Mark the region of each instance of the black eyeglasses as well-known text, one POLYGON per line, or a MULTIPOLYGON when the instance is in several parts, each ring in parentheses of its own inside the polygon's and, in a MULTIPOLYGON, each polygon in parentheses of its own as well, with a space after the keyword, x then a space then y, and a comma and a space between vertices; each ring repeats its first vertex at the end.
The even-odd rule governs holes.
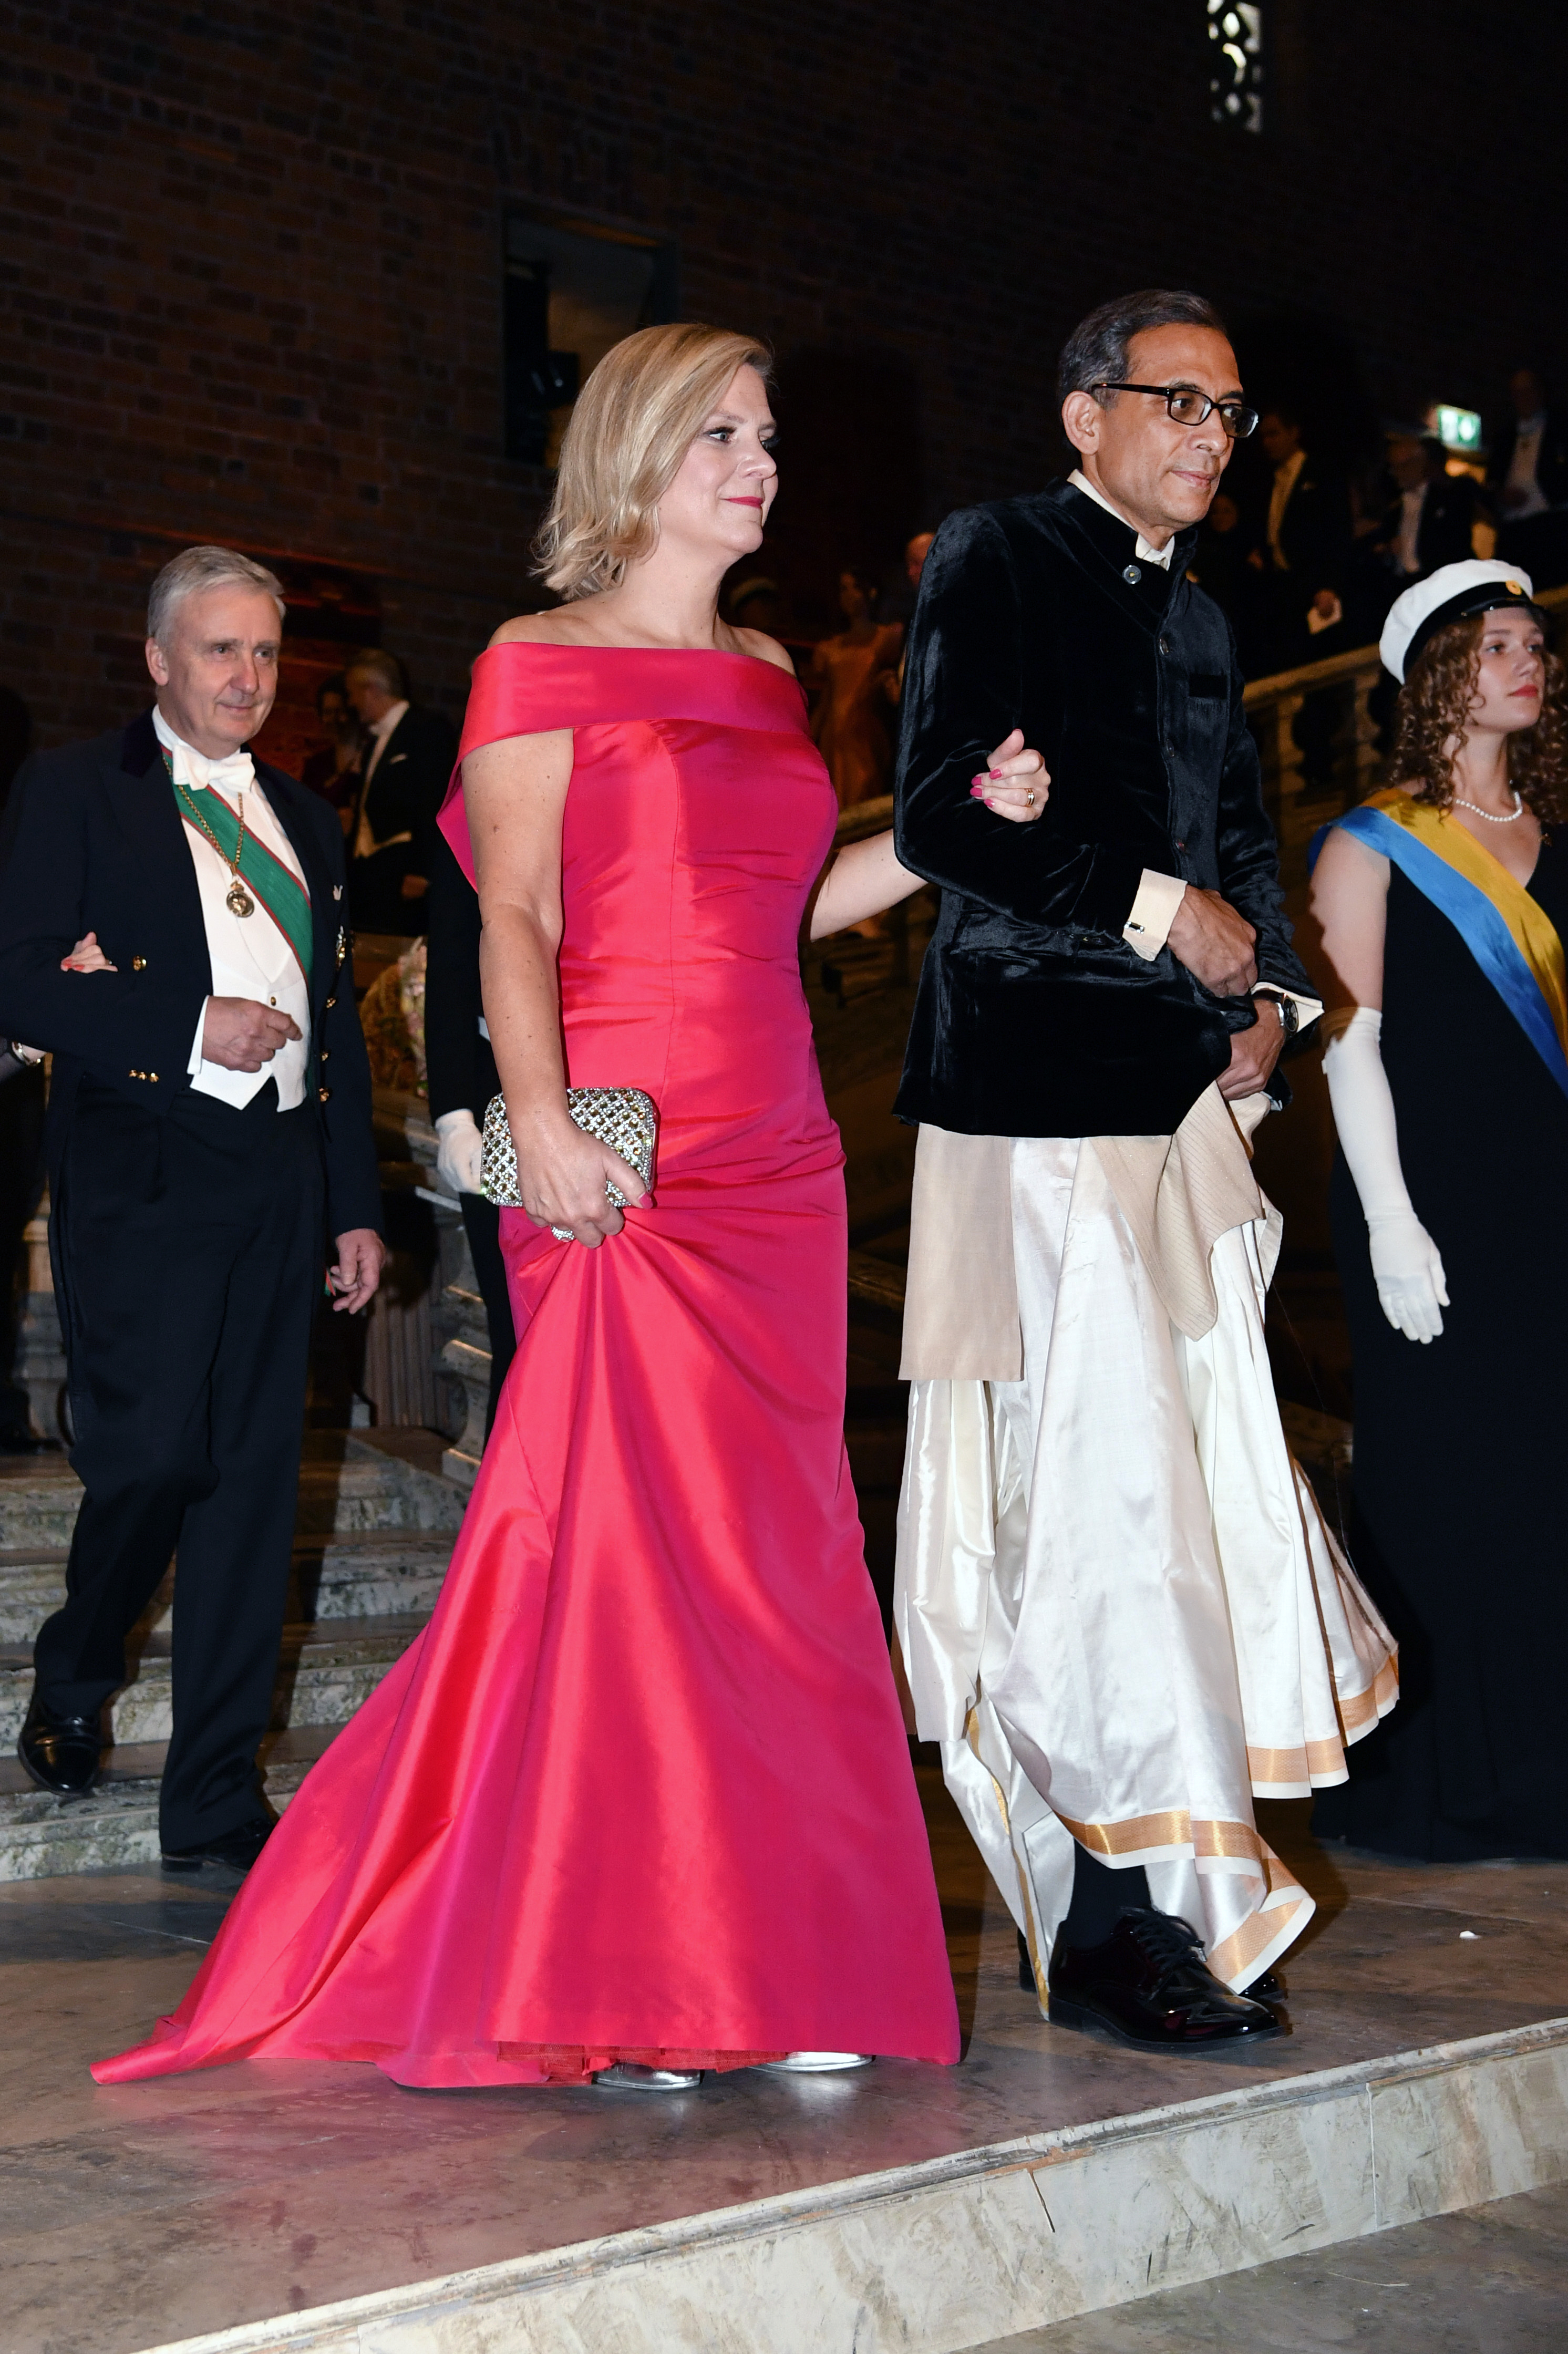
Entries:
POLYGON ((1121 391, 1139 393, 1163 399, 1171 420, 1190 427, 1202 424, 1217 408, 1227 438, 1237 439, 1249 437, 1258 422, 1258 412, 1235 400, 1216 400, 1190 387, 1159 387, 1131 383, 1105 381, 1090 388, 1094 391, 1121 391))

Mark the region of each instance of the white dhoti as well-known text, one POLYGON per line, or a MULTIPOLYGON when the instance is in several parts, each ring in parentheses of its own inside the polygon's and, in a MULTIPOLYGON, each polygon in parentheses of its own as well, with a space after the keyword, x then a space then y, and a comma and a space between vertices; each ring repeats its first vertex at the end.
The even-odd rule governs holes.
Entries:
POLYGON ((1229 1110, 1212 1090, 1173 1139, 968 1139, 921 1130, 904 1365, 912 1384, 894 1611, 921 1737, 940 1743, 946 1782, 1029 1945, 1043 2000, 1051 1946, 1071 1896, 1075 1840, 1112 1865, 1145 1867, 1154 1904, 1193 1924, 1215 1977, 1241 1989, 1300 1935, 1313 1903, 1256 1832, 1252 1797, 1294 1797, 1346 1778, 1344 1750, 1394 1703, 1393 1641, 1330 1535, 1282 1432, 1264 1338, 1264 1301, 1280 1233, 1229 1110))

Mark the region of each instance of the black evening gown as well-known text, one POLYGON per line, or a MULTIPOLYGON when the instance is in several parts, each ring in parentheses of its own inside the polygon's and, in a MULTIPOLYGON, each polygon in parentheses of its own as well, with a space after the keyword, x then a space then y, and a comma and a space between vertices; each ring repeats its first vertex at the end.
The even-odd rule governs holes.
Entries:
MULTIPOLYGON (((1391 873, 1382 1046, 1396 1111, 1402 1164, 1414 1210, 1441 1251, 1451 1297, 1441 1338, 1422 1347, 1393 1330, 1378 1307, 1361 1204, 1341 1154, 1335 1157, 1330 1211, 1354 1357, 1354 1562, 1401 1643, 1401 1700, 1391 1718, 1350 1754, 1351 1784, 1319 1797, 1316 1828, 1385 1853, 1454 1862, 1503 1855, 1568 1856, 1568 1568, 1564 1467, 1568 1425, 1568 1233, 1563 1186, 1568 1165, 1568 1101, 1447 918, 1396 868, 1391 873)), ((1529 889, 1568 939, 1568 829, 1543 846, 1529 889)))

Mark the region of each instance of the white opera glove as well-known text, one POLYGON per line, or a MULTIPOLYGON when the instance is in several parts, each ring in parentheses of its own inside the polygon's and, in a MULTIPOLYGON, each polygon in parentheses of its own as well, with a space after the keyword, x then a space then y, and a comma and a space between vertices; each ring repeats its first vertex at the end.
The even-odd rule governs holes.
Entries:
POLYGON ((433 1123, 438 1140, 437 1174, 443 1186, 453 1194, 480 1193, 482 1161, 482 1132, 470 1109, 462 1108, 440 1114, 433 1123))
POLYGON ((1402 1172, 1394 1107, 1381 1054, 1381 1012, 1358 1006, 1345 1028, 1330 1041, 1324 1054, 1324 1068, 1340 1141, 1357 1190, 1368 1228, 1372 1266, 1381 1307, 1390 1324, 1410 1340, 1426 1344, 1443 1332, 1442 1308, 1449 1304, 1444 1268, 1436 1246, 1415 1215, 1402 1172))

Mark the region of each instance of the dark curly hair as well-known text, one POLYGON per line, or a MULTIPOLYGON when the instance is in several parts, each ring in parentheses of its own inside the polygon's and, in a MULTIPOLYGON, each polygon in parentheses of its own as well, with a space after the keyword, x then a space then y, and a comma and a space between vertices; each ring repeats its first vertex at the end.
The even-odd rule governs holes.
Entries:
MULTIPOLYGON (((1414 799, 1446 811, 1455 797, 1452 743, 1464 737, 1479 676, 1480 649, 1489 617, 1483 615, 1449 624, 1432 637, 1408 672, 1397 703, 1395 740, 1387 772, 1387 782, 1411 786, 1414 799)), ((1508 779, 1543 824, 1568 822, 1568 704, 1563 663, 1548 648, 1544 653, 1545 679, 1541 714, 1532 727, 1509 735, 1506 749, 1508 779)))

